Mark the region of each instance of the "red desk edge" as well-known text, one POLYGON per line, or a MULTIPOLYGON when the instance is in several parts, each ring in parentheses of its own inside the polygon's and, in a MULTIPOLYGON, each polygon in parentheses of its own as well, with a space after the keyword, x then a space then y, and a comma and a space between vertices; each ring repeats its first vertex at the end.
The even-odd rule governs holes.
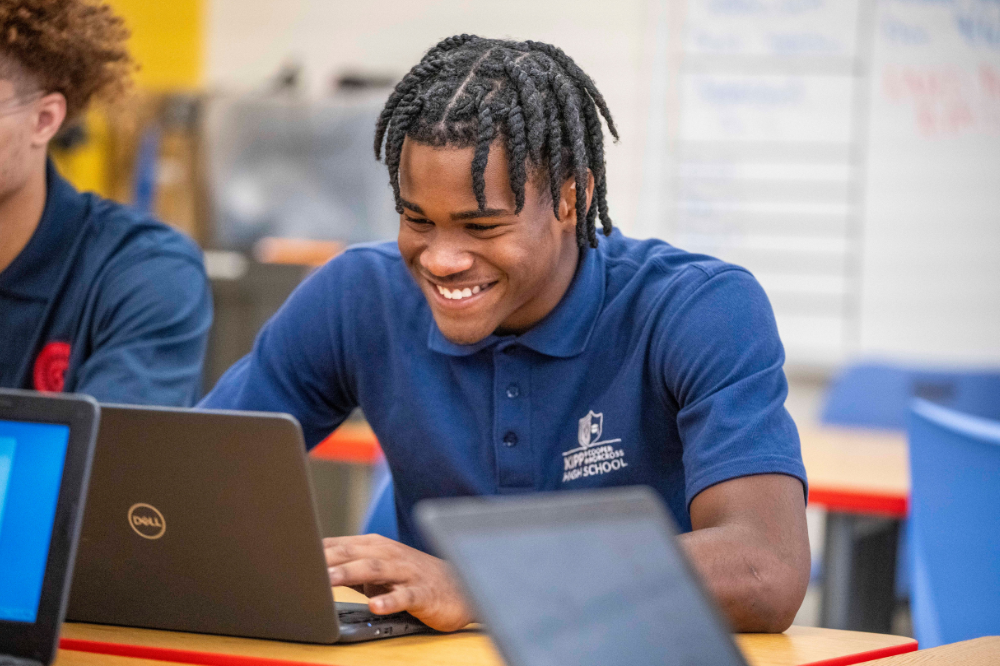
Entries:
POLYGON ((317 459, 345 463, 373 465, 379 462, 383 456, 378 440, 367 425, 344 424, 337 429, 310 451, 310 457, 317 459))
MULTIPOLYGON (((94 653, 151 660, 190 664, 201 666, 317 666, 318 662, 307 662, 219 653, 115 643, 75 639, 61 639, 60 648, 64 650, 94 653)), ((918 649, 917 640, 911 642, 804 664, 800 666, 848 666, 876 659, 912 652, 918 649)))
POLYGON ((820 505, 833 512, 884 516, 902 519, 908 516, 908 496, 899 494, 863 491, 846 488, 820 487, 811 487, 809 491, 809 500, 810 504, 820 505))

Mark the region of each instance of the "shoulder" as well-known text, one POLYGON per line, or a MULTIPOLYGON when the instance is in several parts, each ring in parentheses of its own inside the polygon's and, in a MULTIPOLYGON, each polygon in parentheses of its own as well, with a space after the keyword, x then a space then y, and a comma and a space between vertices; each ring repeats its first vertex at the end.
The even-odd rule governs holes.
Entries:
POLYGON ((598 251, 602 253, 605 264, 608 300, 624 295, 633 295, 652 307, 669 308, 678 307, 701 290, 706 283, 723 284, 738 292, 748 287, 755 292, 756 280, 746 269, 708 255, 689 252, 657 239, 639 240, 626 237, 616 230, 610 237, 602 238, 598 251))
POLYGON ((372 322, 376 320, 383 326, 410 317, 425 304, 423 296, 402 259, 395 241, 354 244, 342 253, 314 271, 295 291, 287 306, 289 313, 297 317, 304 315, 319 315, 319 312, 306 312, 314 309, 326 311, 326 316, 338 319, 341 326, 351 326, 350 322, 359 321, 372 322))
POLYGON ((86 251, 101 258, 105 263, 114 263, 119 270, 131 264, 153 262, 165 260, 192 264, 203 269, 203 260, 201 250, 191 238, 148 215, 91 193, 80 195, 90 199, 89 236, 86 251))
POLYGON ((410 297, 419 293, 400 254, 395 240, 382 242, 364 243, 350 246, 344 252, 316 270, 308 280, 330 286, 336 285, 342 288, 350 288, 352 299, 364 298, 365 293, 374 298, 397 297, 410 297))
POLYGON ((395 241, 381 241, 377 242, 363 243, 350 246, 343 253, 326 264, 319 270, 336 273, 368 273, 374 275, 384 275, 388 277, 397 277, 407 271, 395 241))
POLYGON ((140 313, 157 317, 171 317, 181 312, 197 318, 210 317, 211 309, 210 288, 200 248, 189 237, 143 213, 93 194, 81 194, 89 200, 89 214, 81 251, 78 276, 88 282, 88 289, 94 296, 100 323, 140 313))

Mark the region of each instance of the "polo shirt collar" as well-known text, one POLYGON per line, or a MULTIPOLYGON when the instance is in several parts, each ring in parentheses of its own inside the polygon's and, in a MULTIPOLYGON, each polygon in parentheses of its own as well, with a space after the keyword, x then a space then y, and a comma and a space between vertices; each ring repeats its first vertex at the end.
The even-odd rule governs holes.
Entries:
POLYGON ((598 248, 581 251, 581 258, 574 278, 569 288, 555 308, 531 329, 519 336, 509 335, 503 336, 491 335, 476 343, 469 345, 456 344, 446 339, 431 316, 428 346, 433 351, 457 357, 470 355, 495 344, 509 345, 519 344, 545 355, 560 358, 573 357, 583 352, 594 329, 604 301, 605 287, 604 245, 602 241, 598 248))
POLYGON ((46 166, 46 203, 38 226, 26 246, 8 267, 0 273, 0 290, 26 298, 46 299, 58 285, 59 277, 64 270, 66 257, 73 252, 81 236, 81 228, 86 219, 87 211, 86 201, 71 184, 61 177, 50 158, 46 166))

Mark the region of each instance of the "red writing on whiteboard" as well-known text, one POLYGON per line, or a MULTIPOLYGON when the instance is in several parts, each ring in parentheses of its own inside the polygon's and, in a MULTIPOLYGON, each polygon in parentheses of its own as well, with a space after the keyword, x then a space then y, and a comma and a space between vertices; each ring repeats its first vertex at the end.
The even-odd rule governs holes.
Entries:
POLYGON ((882 73, 882 93, 891 103, 912 105, 916 128, 921 135, 929 138, 958 136, 971 133, 1000 136, 1000 70, 990 64, 982 63, 978 69, 971 71, 954 67, 915 67, 887 66, 882 73))

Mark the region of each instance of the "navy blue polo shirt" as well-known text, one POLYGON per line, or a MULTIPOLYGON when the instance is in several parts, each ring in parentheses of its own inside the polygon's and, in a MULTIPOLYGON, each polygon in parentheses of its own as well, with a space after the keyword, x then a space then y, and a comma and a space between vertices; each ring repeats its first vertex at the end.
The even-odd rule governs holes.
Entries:
POLYGON ((394 478, 401 541, 421 546, 410 514, 414 503, 425 498, 646 484, 659 490, 683 530, 690 529, 689 503, 700 491, 729 478, 775 472, 805 479, 796 427, 784 407, 787 387, 782 368, 784 357, 769 302, 755 279, 745 270, 702 255, 687 253, 660 241, 635 241, 615 232, 582 257, 570 288, 552 313, 522 335, 491 336, 473 345, 457 345, 442 337, 424 297, 392 243, 353 247, 307 278, 262 330, 251 353, 232 367, 200 405, 205 407, 284 411, 300 419, 309 446, 315 445, 360 405, 382 445, 394 478))
POLYGON ((0 383, 1 387, 86 393, 103 402, 190 406, 200 395, 202 364, 212 317, 211 296, 199 249, 192 241, 176 231, 133 210, 90 193, 79 193, 48 163, 47 191, 43 217, 25 248, 0 275, 0 383))

